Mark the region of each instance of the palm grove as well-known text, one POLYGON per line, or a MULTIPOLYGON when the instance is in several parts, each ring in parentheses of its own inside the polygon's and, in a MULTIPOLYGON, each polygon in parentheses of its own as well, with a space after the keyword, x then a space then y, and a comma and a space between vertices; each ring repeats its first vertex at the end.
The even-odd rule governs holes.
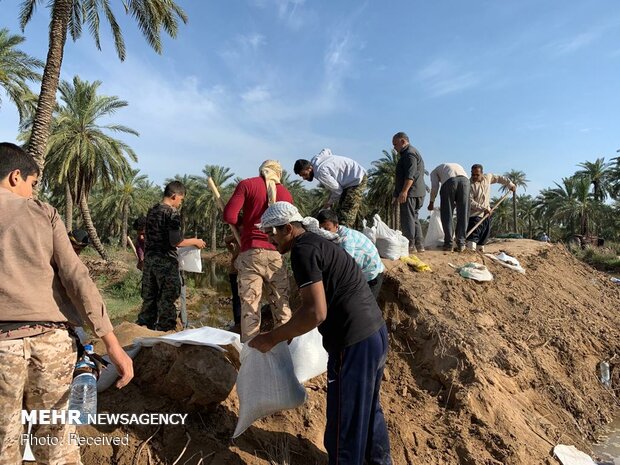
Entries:
MULTIPOLYGON (((37 160, 43 171, 43 189, 39 194, 64 213, 67 230, 80 225, 87 230, 94 246, 103 258, 108 259, 107 244, 126 246, 131 220, 143 215, 161 197, 161 189, 135 168, 138 157, 126 140, 139 136, 138 129, 108 122, 129 103, 116 96, 103 95, 100 91, 101 81, 88 82, 77 76, 68 81, 59 80, 67 33, 76 41, 86 25, 99 49, 100 16, 104 18, 111 30, 119 58, 124 60, 126 52, 122 34, 109 1, 57 0, 46 3, 50 13, 49 44, 45 63, 24 53, 19 48, 25 38, 6 29, 0 29, 0 88, 19 113, 19 132, 16 136, 37 160), (30 91, 31 86, 41 88, 38 95, 30 91)), ((512 170, 504 174, 519 187, 511 202, 503 202, 494 214, 494 234, 513 232, 534 239, 544 231, 555 240, 566 240, 577 234, 594 234, 615 241, 620 241, 620 156, 606 162, 604 157, 580 163, 573 176, 560 180, 534 197, 525 193, 529 182, 524 171, 512 170)), ((188 187, 188 195, 182 211, 186 232, 210 238, 209 244, 214 249, 221 243, 226 230, 207 182, 210 176, 226 200, 239 180, 228 166, 206 165, 200 173, 177 175, 173 178, 181 181, 188 187)), ((148 43, 156 52, 161 53, 161 32, 175 38, 179 23, 188 21, 184 11, 171 0, 133 0, 118 3, 124 12, 132 17, 148 43)), ((369 172, 368 190, 360 215, 367 219, 377 212, 391 227, 399 227, 398 209, 391 203, 397 154, 383 150, 382 156, 373 162, 369 172)), ((317 214, 327 195, 323 188, 305 189, 300 181, 285 173, 283 180, 304 215, 317 214)), ((23 31, 41 0, 26 0, 21 4, 20 24, 23 31)), ((7 102, 0 99, 0 112, 7 102)))

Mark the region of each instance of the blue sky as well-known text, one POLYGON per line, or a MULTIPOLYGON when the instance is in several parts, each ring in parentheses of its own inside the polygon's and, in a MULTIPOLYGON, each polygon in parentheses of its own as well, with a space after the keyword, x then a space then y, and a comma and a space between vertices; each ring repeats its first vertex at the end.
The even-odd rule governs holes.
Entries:
MULTIPOLYGON (((101 92, 130 102, 114 119, 139 131, 141 136, 126 138, 139 155, 138 167, 157 183, 174 174, 198 174, 206 163, 225 165, 242 177, 254 176, 262 159, 277 158, 289 172, 296 158, 310 158, 326 146, 335 153, 356 159, 367 168, 391 146, 391 135, 403 129, 423 155, 428 171, 441 162, 460 162, 467 170, 472 163, 483 163, 488 172, 501 173, 513 168, 525 171, 530 182, 527 192, 532 194, 573 173, 581 161, 615 157, 620 146, 620 10, 615 1, 497 0, 378 1, 270 0, 200 1, 178 0, 189 16, 189 24, 181 27, 177 40, 165 39, 163 56, 154 53, 114 0, 127 44, 127 61, 120 63, 106 30, 99 53, 87 33, 77 42, 67 41, 61 78, 69 80, 77 73, 82 79, 103 81, 101 92)), ((48 9, 40 8, 26 29, 23 50, 44 60, 47 52, 48 9)), ((0 140, 15 140, 18 116, 5 96, 0 111, 0 140)), ((0 25, 18 34, 18 0, 1 1, 0 25)))

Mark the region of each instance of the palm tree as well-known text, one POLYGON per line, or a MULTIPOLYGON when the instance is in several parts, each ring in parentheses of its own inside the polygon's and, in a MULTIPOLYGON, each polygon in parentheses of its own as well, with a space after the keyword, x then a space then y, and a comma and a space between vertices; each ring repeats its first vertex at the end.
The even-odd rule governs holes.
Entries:
POLYGON ((202 212, 202 218, 207 219, 210 225, 211 233, 211 250, 216 252, 217 246, 217 230, 219 215, 219 210, 214 195, 208 185, 208 179, 211 178, 221 195, 224 186, 234 175, 228 167, 224 167, 217 165, 208 165, 208 163, 202 171, 205 176, 194 176, 199 192, 196 201, 196 209, 202 212))
POLYGON ((291 179, 290 173, 283 169, 281 180, 281 184, 292 194, 294 204, 299 210, 302 216, 306 216, 311 214, 311 192, 305 188, 301 180, 297 179, 291 179))
POLYGON ((22 36, 10 34, 8 29, 4 28, 0 30, 0 85, 4 90, 9 98, 16 106, 21 122, 27 114, 27 96, 32 94, 28 86, 28 81, 40 80, 41 76, 36 70, 43 67, 43 63, 39 60, 31 57, 16 48, 25 40, 22 36))
POLYGON ((608 175, 609 189, 610 194, 615 200, 620 200, 620 157, 615 157, 617 158, 613 158, 610 164, 608 175))
POLYGON ((537 205, 534 199, 529 195, 523 195, 519 197, 518 203, 519 209, 519 216, 523 222, 524 226, 527 226, 527 237, 532 240, 537 219, 537 205))
POLYGON ((54 121, 53 132, 50 136, 45 168, 49 169, 49 177, 59 184, 70 183, 70 193, 79 205, 86 228, 94 247, 106 261, 108 258, 93 223, 88 205, 88 197, 95 183, 99 182, 103 188, 111 188, 115 180, 123 178, 130 168, 128 160, 138 161, 134 151, 125 143, 107 134, 108 132, 137 135, 136 131, 125 126, 113 124, 99 125, 97 121, 113 114, 128 104, 114 96, 97 95, 97 91, 102 82, 98 81, 90 83, 75 76, 72 83, 64 81, 59 88, 62 103, 54 121))
POLYGON ((608 176, 609 178, 611 163, 605 163, 605 158, 597 158, 595 162, 586 161, 577 165, 583 169, 576 172, 575 175, 580 176, 585 176, 589 178, 593 186, 593 195, 596 200, 602 202, 607 198, 608 194, 608 176))
MULTIPOLYGON (((41 89, 32 129, 31 142, 27 150, 37 160, 42 174, 56 99, 65 44, 68 31, 74 41, 81 37, 82 25, 87 25, 97 48, 101 49, 99 36, 100 14, 105 17, 111 28, 116 50, 121 61, 125 59, 126 54, 124 41, 120 27, 112 10, 108 0, 50 0, 47 4, 51 9, 51 17, 49 31, 49 44, 46 62, 41 82, 41 89)), ((162 52, 161 36, 162 30, 172 37, 176 37, 179 18, 183 23, 187 23, 187 17, 183 10, 172 0, 125 0, 121 3, 125 13, 133 17, 150 46, 158 53, 162 52)), ((41 4, 43 0, 22 0, 20 15, 20 24, 23 31, 32 16, 36 6, 41 4)))
POLYGON ((590 187, 591 181, 588 177, 582 176, 575 176, 562 179, 562 184, 555 183, 556 187, 551 189, 545 189, 541 191, 541 195, 551 212, 554 220, 559 221, 568 229, 569 235, 574 235, 577 231, 577 224, 579 234, 583 235, 587 235, 589 228, 589 221, 596 215, 597 209, 600 204, 595 200, 590 192, 590 187))
MULTIPOLYGON (((514 232, 518 234, 517 213, 517 193, 516 191, 519 187, 523 187, 524 190, 526 190, 528 181, 529 183, 530 181, 526 179, 526 174, 522 171, 512 169, 508 172, 504 173, 504 177, 508 178, 512 183, 516 185, 517 189, 513 192, 513 224, 514 232)), ((506 186, 502 186, 500 190, 505 193, 509 190, 506 186)))
POLYGON ((146 175, 140 175, 139 170, 129 169, 112 185, 111 189, 105 189, 98 198, 96 203, 93 201, 93 210, 97 210, 98 215, 107 220, 109 224, 113 219, 120 220, 120 244, 124 250, 127 246, 128 226, 130 216, 138 216, 145 213, 152 204, 152 197, 143 194, 148 187, 148 179, 146 175))
POLYGON ((368 175, 368 191, 367 202, 371 211, 378 212, 389 226, 394 229, 399 229, 399 211, 398 204, 395 204, 393 195, 395 187, 396 166, 398 161, 398 154, 394 149, 390 152, 383 150, 383 157, 372 162, 373 168, 370 169, 368 175))

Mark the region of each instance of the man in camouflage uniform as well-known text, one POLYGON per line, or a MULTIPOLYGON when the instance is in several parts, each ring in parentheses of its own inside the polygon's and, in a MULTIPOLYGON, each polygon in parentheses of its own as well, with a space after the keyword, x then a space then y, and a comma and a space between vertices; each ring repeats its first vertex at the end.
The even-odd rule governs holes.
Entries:
MULTIPOLYGON (((0 265, 0 465, 22 463, 22 455, 25 444, 21 436, 25 431, 21 416, 22 408, 36 414, 41 410, 66 410, 73 371, 77 356, 76 340, 69 334, 69 324, 62 310, 70 304, 91 327, 95 335, 101 338, 112 361, 121 375, 116 387, 124 387, 133 377, 132 361, 123 350, 113 332, 102 297, 89 276, 88 270, 74 252, 62 220, 55 209, 48 204, 32 199, 33 186, 37 185, 39 170, 33 158, 14 144, 0 143, 0 265)), ((31 435, 27 438, 37 463, 52 464, 80 464, 79 446, 67 440, 76 427, 58 422, 48 425, 33 425, 31 435)))
POLYGON ((346 157, 333 155, 330 149, 326 148, 310 160, 298 159, 295 163, 293 171, 303 179, 310 182, 316 179, 330 194, 322 209, 333 208, 340 219, 342 225, 352 228, 356 227, 356 220, 367 184, 367 177, 365 169, 356 161, 346 157))
POLYGON ((147 214, 145 236, 145 253, 141 293, 143 301, 142 310, 138 316, 137 324, 153 329, 163 331, 168 331, 176 329, 177 311, 175 302, 179 298, 181 290, 181 283, 178 260, 177 247, 193 246, 202 249, 207 245, 202 239, 195 238, 183 239, 181 231, 181 220, 177 209, 181 206, 185 196, 185 186, 176 180, 166 186, 162 202, 151 208, 147 214))

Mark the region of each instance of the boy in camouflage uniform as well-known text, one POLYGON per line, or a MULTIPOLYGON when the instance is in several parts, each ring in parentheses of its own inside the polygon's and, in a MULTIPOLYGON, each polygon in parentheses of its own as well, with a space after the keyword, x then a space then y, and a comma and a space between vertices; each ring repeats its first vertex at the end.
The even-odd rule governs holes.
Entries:
MULTIPOLYGON (((116 387, 124 387, 133 378, 133 364, 120 345, 114 333, 103 301, 85 266, 74 252, 62 220, 55 209, 48 204, 32 199, 33 188, 38 182, 39 169, 33 158, 14 144, 0 142, 0 268, 0 465, 21 463, 24 446, 21 436, 24 431, 20 411, 66 410, 73 370, 77 357, 76 341, 70 336, 68 320, 61 310, 68 304, 62 299, 67 299, 104 343, 111 360, 121 375, 116 387)), ((34 424, 29 440, 37 463, 54 464, 80 464, 79 446, 68 441, 69 434, 75 431, 75 425, 55 424, 34 424)))
POLYGON ((202 239, 194 238, 183 239, 181 231, 181 220, 177 209, 181 206, 185 196, 185 186, 180 182, 174 181, 166 185, 162 202, 151 208, 147 214, 145 236, 145 253, 141 293, 143 301, 142 310, 138 316, 137 324, 153 329, 163 331, 170 331, 176 328, 177 311, 175 303, 181 293, 181 283, 178 260, 177 247, 193 246, 202 249, 207 245, 202 239))

